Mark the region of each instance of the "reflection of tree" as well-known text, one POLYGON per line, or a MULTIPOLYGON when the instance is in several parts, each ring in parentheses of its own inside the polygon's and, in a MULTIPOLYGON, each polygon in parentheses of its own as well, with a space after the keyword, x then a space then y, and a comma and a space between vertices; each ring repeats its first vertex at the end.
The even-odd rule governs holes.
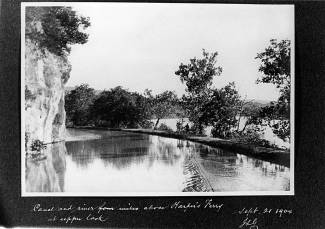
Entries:
POLYGON ((177 140, 177 148, 183 148, 184 146, 184 141, 182 140, 177 140))
POLYGON ((256 168, 262 167, 263 163, 263 161, 259 160, 255 160, 254 163, 253 163, 256 168))
POLYGON ((179 140, 178 138, 177 143, 177 148, 181 148, 185 147, 188 148, 192 147, 192 143, 191 145, 190 141, 186 140, 179 140))
POLYGON ((189 141, 186 141, 186 146, 187 148, 191 146, 189 145, 191 145, 189 141))
POLYGON ((77 141, 75 142, 67 142, 66 145, 68 155, 71 155, 72 159, 72 161, 76 162, 77 166, 83 167, 85 168, 87 167, 89 163, 93 162, 93 161, 95 157, 95 153, 90 144, 91 141, 77 141))
POLYGON ((266 176, 274 176, 279 173, 282 173, 286 171, 286 167, 282 165, 275 164, 265 161, 258 159, 252 158, 244 155, 240 155, 240 153, 237 157, 236 164, 242 167, 252 166, 252 168, 255 168, 261 171, 262 171, 263 175, 266 176))
POLYGON ((46 156, 46 160, 37 161, 30 159, 26 159, 26 192, 57 192, 64 191, 64 177, 66 169, 66 162, 65 157, 66 149, 64 143, 55 143, 57 144, 48 145, 44 152, 46 156))
POLYGON ((148 154, 147 153, 147 148, 143 153, 135 155, 129 156, 123 155, 125 156, 112 157, 107 160, 104 160, 105 165, 107 165, 109 164, 118 169, 124 169, 130 167, 130 166, 135 164, 137 165, 143 162, 145 159, 144 155, 148 154))
POLYGON ((198 151, 200 155, 200 157, 205 158, 207 158, 209 155, 210 151, 208 147, 203 147, 200 145, 199 147, 195 147, 198 151))
POLYGON ((67 145, 68 154, 72 155, 72 161, 76 162, 78 166, 86 167, 94 161, 94 159, 98 158, 102 160, 105 166, 110 164, 119 169, 125 168, 129 166, 134 163, 140 163, 145 159, 142 157, 148 154, 148 148, 150 144, 149 139, 149 135, 127 134, 122 134, 118 135, 107 136, 103 139, 97 139, 88 141, 68 142, 67 145))
POLYGON ((180 149, 182 153, 183 151, 184 150, 178 148, 177 146, 177 142, 170 142, 166 141, 166 138, 164 138, 158 137, 156 142, 152 146, 150 150, 149 165, 150 168, 153 165, 154 161, 160 161, 167 165, 172 165, 177 161, 178 161, 181 156, 180 149))
POLYGON ((100 158, 103 162, 105 166, 111 165, 119 169, 127 168, 132 164, 141 164, 146 158, 145 156, 149 154, 149 168, 153 165, 154 161, 158 160, 168 165, 172 165, 180 158, 182 153, 186 149, 178 149, 174 139, 170 140, 166 140, 165 138, 160 138, 153 136, 142 134, 134 134, 119 132, 118 135, 105 136, 103 139, 97 139, 86 141, 67 142, 66 145, 68 153, 72 158, 72 160, 79 166, 84 167, 88 167, 96 158, 100 158))
POLYGON ((284 172, 286 167, 285 166, 277 165, 278 168, 280 172, 284 172))
POLYGON ((229 151, 218 148, 215 148, 207 146, 200 144, 195 144, 195 151, 199 152, 200 156, 201 157, 205 159, 211 158, 211 159, 215 158, 220 158, 224 159, 231 158, 231 159, 235 158, 237 154, 229 151))

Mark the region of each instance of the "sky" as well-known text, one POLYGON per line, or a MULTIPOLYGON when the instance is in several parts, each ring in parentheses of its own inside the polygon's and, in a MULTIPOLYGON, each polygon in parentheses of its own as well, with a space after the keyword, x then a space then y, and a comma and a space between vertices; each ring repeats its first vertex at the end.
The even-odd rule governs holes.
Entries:
POLYGON ((234 81, 240 94, 248 99, 269 100, 277 100, 279 93, 274 85, 255 83, 256 79, 262 75, 257 71, 260 63, 256 58, 257 53, 262 52, 269 44, 270 39, 290 39, 293 43, 294 35, 294 7, 287 5, 254 5, 214 4, 169 4, 147 3, 78 3, 71 6, 81 15, 90 17, 91 26, 85 31, 90 35, 87 44, 73 46, 69 59, 72 65, 72 69, 69 80, 66 86, 75 86, 86 82, 91 87, 100 90, 121 86, 132 91, 143 92, 146 88, 151 89, 154 94, 168 90, 175 91, 180 97, 185 91, 185 87, 174 73, 181 63, 187 64, 192 57, 201 58, 203 48, 209 52, 218 52, 217 65, 223 68, 222 75, 214 77, 213 84, 216 88, 221 88, 230 82, 234 81))

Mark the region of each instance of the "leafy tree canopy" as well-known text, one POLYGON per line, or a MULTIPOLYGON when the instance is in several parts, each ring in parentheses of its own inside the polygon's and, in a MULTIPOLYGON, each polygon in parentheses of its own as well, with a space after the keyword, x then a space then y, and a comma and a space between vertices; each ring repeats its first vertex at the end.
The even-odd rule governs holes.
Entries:
POLYGON ((25 33, 27 38, 37 43, 43 51, 46 49, 55 54, 59 56, 65 56, 70 53, 71 49, 70 45, 77 44, 85 44, 88 40, 88 34, 81 31, 85 29, 90 26, 89 18, 78 15, 71 7, 26 7, 26 29, 25 33))
POLYGON ((269 106, 262 108, 260 115, 269 122, 269 126, 273 129, 273 133, 274 133, 279 137, 284 140, 290 139, 290 90, 291 86, 290 63, 290 57, 291 51, 290 44, 290 40, 283 40, 279 42, 275 39, 270 40, 270 45, 266 48, 264 52, 258 53, 256 59, 260 59, 261 63, 259 70, 264 75, 256 81, 259 83, 271 83, 280 89, 280 96, 277 102, 273 103, 269 106))
POLYGON ((277 88, 281 88, 286 84, 290 83, 290 40, 283 40, 279 42, 275 39, 270 39, 270 46, 265 49, 265 51, 257 54, 256 59, 261 59, 261 64, 258 70, 264 74, 261 78, 256 81, 258 82, 265 83, 269 83, 276 84, 277 88))
POLYGON ((240 102, 240 96, 237 90, 234 82, 232 82, 220 89, 213 89, 209 103, 206 104, 205 109, 205 113, 204 117, 208 124, 214 127, 211 132, 214 137, 219 137, 226 138, 230 137, 232 132, 238 121, 236 117, 238 113, 238 105, 240 102))
POLYGON ((212 81, 214 76, 218 76, 222 73, 222 69, 219 65, 219 67, 214 66, 216 65, 218 52, 210 53, 203 49, 203 58, 199 59, 195 57, 195 58, 190 59, 190 63, 185 65, 186 64, 181 63, 178 70, 174 73, 179 76, 182 83, 185 83, 186 87, 186 91, 191 94, 198 95, 203 93, 212 85, 212 81))
POLYGON ((94 89, 89 87, 89 85, 85 84, 81 84, 81 85, 75 88, 66 94, 65 99, 65 108, 67 115, 67 119, 68 123, 71 122, 75 125, 87 125, 90 119, 90 106, 92 103, 95 97, 95 93, 94 89))
POLYGON ((190 59, 190 64, 185 64, 181 63, 178 69, 175 73, 186 86, 186 94, 182 98, 182 103, 188 115, 189 120, 193 123, 193 131, 199 134, 203 134, 204 127, 205 127, 208 121, 207 119, 206 121, 204 116, 205 110, 205 104, 209 102, 209 98, 211 93, 211 89, 213 77, 221 74, 222 70, 221 66, 217 67, 216 66, 218 52, 210 53, 203 49, 203 58, 194 58, 190 59))
POLYGON ((275 39, 271 39, 269 47, 266 48, 264 52, 258 53, 255 59, 260 59, 261 63, 259 70, 263 75, 261 78, 257 79, 257 83, 270 83, 274 84, 278 89, 279 87, 281 94, 280 99, 283 102, 290 103, 290 85, 291 81, 290 74, 290 55, 291 51, 290 44, 290 40, 283 40, 279 42, 275 39))
MULTIPOLYGON (((93 117, 96 122, 101 122, 110 127, 118 128, 125 127, 132 128, 137 127, 143 125, 149 117, 148 105, 145 97, 137 93, 133 93, 126 90, 121 87, 116 87, 106 91, 101 92, 99 96, 95 99, 92 105, 92 111, 93 117)), ((96 123, 100 125, 102 123, 96 123)))
POLYGON ((236 115, 238 111, 238 104, 240 101, 240 97, 234 83, 230 83, 226 86, 220 89, 214 88, 212 85, 213 78, 220 75, 223 69, 219 66, 216 66, 218 52, 209 53, 203 49, 203 57, 199 59, 197 58, 190 59, 190 63, 186 65, 181 64, 175 74, 180 77, 181 82, 186 84, 186 93, 182 98, 183 104, 189 116, 189 119, 192 123, 192 131, 199 134, 203 134, 204 127, 211 125, 213 128, 212 132, 213 136, 224 137, 229 137, 233 128, 237 123, 236 115))
POLYGON ((165 91, 161 93, 152 98, 152 104, 151 109, 152 113, 157 120, 155 125, 154 128, 157 128, 160 119, 167 117, 175 112, 175 108, 178 102, 178 99, 176 94, 172 91, 165 91))

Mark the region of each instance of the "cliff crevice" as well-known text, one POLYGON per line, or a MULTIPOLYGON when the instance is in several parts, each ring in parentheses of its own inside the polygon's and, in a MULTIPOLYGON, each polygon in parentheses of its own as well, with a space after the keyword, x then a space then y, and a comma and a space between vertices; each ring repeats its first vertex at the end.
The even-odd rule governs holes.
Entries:
POLYGON ((66 58, 56 55, 46 50, 41 50, 37 48, 37 44, 26 38, 25 53, 25 99, 26 103, 25 110, 25 130, 28 137, 28 145, 34 140, 40 140, 46 143, 63 140, 65 136, 65 120, 64 97, 65 93, 64 86, 71 70, 71 66, 66 58))

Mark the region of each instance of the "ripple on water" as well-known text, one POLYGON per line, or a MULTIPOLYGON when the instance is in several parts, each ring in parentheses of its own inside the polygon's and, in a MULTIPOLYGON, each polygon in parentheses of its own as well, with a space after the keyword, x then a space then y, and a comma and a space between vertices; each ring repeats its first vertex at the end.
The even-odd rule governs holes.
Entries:
POLYGON ((201 173, 199 167, 193 157, 185 159, 184 164, 184 169, 183 174, 185 175, 185 179, 184 184, 185 188, 181 191, 186 192, 207 192, 211 191, 211 188, 207 180, 201 173))

